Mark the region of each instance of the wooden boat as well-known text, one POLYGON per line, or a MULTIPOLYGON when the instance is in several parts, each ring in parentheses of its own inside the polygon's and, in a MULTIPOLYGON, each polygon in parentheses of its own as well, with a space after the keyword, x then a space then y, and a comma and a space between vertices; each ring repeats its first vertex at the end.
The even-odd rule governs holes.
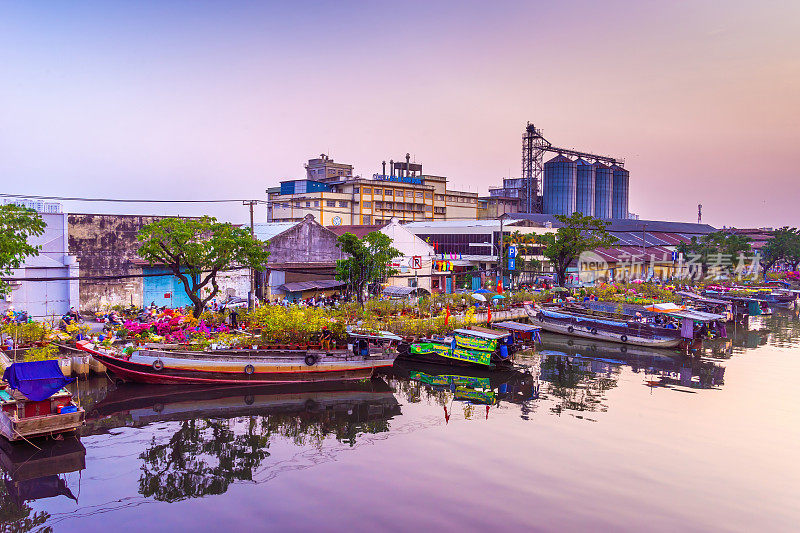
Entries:
POLYGON ((312 381, 344 381, 365 379, 371 377, 375 369, 391 366, 397 354, 397 346, 404 339, 387 332, 351 332, 350 348, 325 350, 319 349, 223 349, 200 351, 189 351, 158 349, 140 349, 128 355, 105 349, 84 341, 77 342, 78 348, 89 353, 115 375, 118 380, 160 384, 238 384, 292 383, 312 381))
POLYGON ((476 327, 465 329, 456 329, 451 336, 433 336, 412 344, 402 351, 400 356, 411 360, 451 366, 474 366, 490 368, 501 366, 510 366, 513 362, 513 355, 515 348, 513 335, 510 331, 476 327))
POLYGON ((73 379, 64 377, 57 362, 51 360, 22 363, 14 363, 5 370, 0 390, 0 434, 10 441, 27 440, 38 437, 51 436, 74 431, 84 423, 85 411, 74 402, 72 395, 64 386, 73 379))
POLYGON ((634 345, 666 348, 679 346, 682 341, 680 330, 663 327, 648 323, 602 317, 586 314, 580 314, 573 311, 535 309, 530 306, 525 307, 532 322, 539 326, 542 330, 566 335, 634 345))

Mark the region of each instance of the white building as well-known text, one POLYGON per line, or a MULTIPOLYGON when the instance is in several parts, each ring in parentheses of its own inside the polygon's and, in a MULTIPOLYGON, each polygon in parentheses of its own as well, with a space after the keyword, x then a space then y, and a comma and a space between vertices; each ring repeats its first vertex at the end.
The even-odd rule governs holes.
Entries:
POLYGON ((400 272, 387 280, 387 284, 396 286, 415 287, 431 292, 431 277, 435 255, 433 247, 418 237, 399 222, 398 218, 394 218, 379 231, 392 239, 392 246, 403 254, 395 260, 391 266, 400 272))
POLYGON ((17 311, 26 311, 32 316, 39 319, 64 314, 72 307, 79 307, 79 273, 77 257, 68 254, 68 230, 67 215, 60 212, 60 205, 47 205, 41 208, 56 212, 39 213, 47 225, 45 231, 41 236, 29 239, 29 244, 41 246, 38 256, 28 258, 20 268, 14 270, 10 278, 18 278, 10 282, 12 290, 0 302, 0 311, 4 312, 12 306, 17 311))

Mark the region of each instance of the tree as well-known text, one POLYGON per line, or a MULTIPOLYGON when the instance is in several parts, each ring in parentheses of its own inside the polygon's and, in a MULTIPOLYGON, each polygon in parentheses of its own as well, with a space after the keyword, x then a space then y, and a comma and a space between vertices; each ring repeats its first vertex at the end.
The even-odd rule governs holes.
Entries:
MULTIPOLYGON (((37 256, 40 247, 27 243, 30 237, 43 235, 46 225, 40 215, 34 210, 13 204, 0 205, 0 274, 10 276, 15 268, 19 268, 27 257, 37 256)), ((6 295, 11 290, 7 282, 0 280, 0 296, 6 295)))
POLYGON ((735 258, 751 249, 750 241, 748 237, 722 231, 717 231, 699 237, 693 236, 689 242, 682 242, 677 247, 678 252, 700 264, 703 277, 707 275, 711 265, 715 263, 720 265, 724 264, 731 265, 735 258))
POLYGON ((144 226, 137 237, 142 244, 137 253, 152 265, 161 264, 169 268, 175 276, 181 280, 185 290, 193 304, 195 317, 199 317, 207 303, 220 292, 216 279, 217 274, 233 266, 261 269, 266 267, 268 257, 267 244, 252 237, 249 230, 241 227, 219 222, 214 218, 204 217, 199 219, 166 218, 144 226), (201 291, 211 285, 205 297, 201 297, 201 291))
POLYGON ((797 228, 783 227, 775 231, 771 237, 764 246, 761 251, 761 261, 763 265, 765 280, 768 271, 778 263, 784 261, 791 265, 794 271, 800 262, 800 232, 797 228))
POLYGON ((557 219, 564 225, 554 233, 548 233, 537 236, 537 241, 544 245, 543 255, 549 259, 555 271, 558 285, 564 286, 567 269, 571 263, 578 259, 581 253, 603 247, 609 247, 618 240, 606 230, 609 223, 590 216, 586 216, 576 212, 570 216, 556 215, 557 219))
POLYGON ((536 249, 536 235, 532 233, 528 234, 523 234, 516 230, 509 235, 504 236, 503 240, 504 244, 502 256, 502 266, 507 269, 509 262, 509 249, 512 244, 516 246, 517 252, 514 271, 509 270, 508 272, 513 281, 516 276, 517 281, 522 281, 522 273, 528 274, 527 278, 531 277, 531 270, 541 270, 541 262, 534 258, 525 259, 526 256, 534 255, 536 249))
POLYGON ((391 246, 392 242, 391 238, 380 232, 371 232, 361 239, 350 233, 345 233, 337 239, 337 246, 344 252, 350 256, 348 259, 338 260, 336 267, 336 279, 340 281, 347 281, 349 291, 355 292, 358 302, 363 304, 364 290, 369 283, 382 281, 398 272, 390 266, 392 260, 402 254, 391 246))

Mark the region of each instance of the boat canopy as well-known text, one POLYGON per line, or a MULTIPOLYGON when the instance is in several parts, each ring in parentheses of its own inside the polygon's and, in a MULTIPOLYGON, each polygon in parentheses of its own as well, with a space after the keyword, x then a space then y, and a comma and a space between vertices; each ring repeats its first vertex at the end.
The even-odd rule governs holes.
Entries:
POLYGON ((494 322, 493 326, 514 331, 529 332, 534 332, 539 330, 540 328, 532 325, 519 322, 510 321, 495 323, 494 322))
POLYGON ((676 311, 672 311, 665 313, 678 318, 684 318, 694 320, 694 321, 707 323, 717 321, 723 321, 727 318, 722 315, 693 310, 680 310, 676 311))
POLYGON ((57 361, 53 360, 14 363, 7 367, 3 375, 3 380, 7 382, 11 388, 19 391, 32 401, 42 401, 48 399, 60 390, 67 384, 72 382, 76 378, 69 378, 64 376, 57 361))
POLYGON ((507 337, 511 333, 505 332, 496 332, 489 330, 467 329, 455 329, 454 332, 462 335, 471 336, 487 339, 499 339, 507 337))
POLYGON ((693 300, 704 303, 720 305, 729 305, 731 301, 711 298, 694 293, 686 291, 679 291, 675 293, 685 298, 693 300))
POLYGON ((587 316, 556 312, 547 310, 542 310, 540 311, 545 317, 561 319, 575 319, 578 323, 582 322, 602 324, 611 326, 624 327, 628 326, 627 322, 611 320, 587 316))
POLYGON ((401 341, 404 339, 397 335, 387 331, 360 331, 348 330, 348 334, 352 337, 359 338, 379 340, 386 340, 401 341))
POLYGON ((650 311, 664 313, 674 312, 678 311, 685 310, 685 306, 679 306, 676 304, 669 302, 667 303, 659 303, 650 305, 645 307, 645 310, 650 311))

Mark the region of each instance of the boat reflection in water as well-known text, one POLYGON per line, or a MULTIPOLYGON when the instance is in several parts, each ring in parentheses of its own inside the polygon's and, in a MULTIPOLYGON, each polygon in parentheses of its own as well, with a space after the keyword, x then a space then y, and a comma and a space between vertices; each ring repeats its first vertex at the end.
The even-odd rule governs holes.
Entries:
POLYGON ((424 386, 430 395, 435 396, 444 409, 445 422, 449 422, 451 413, 447 407, 451 400, 465 403, 465 414, 469 419, 470 405, 486 405, 486 419, 491 406, 498 406, 502 402, 524 404, 537 397, 538 389, 535 380, 531 373, 524 368, 522 370, 509 368, 496 370, 464 367, 454 368, 435 364, 404 360, 397 360, 388 375, 398 379, 394 385, 404 392, 409 402, 417 402, 420 396, 419 386, 424 386))
MULTIPOLYGON (((553 335, 543 336, 543 341, 539 351, 542 357, 542 379, 546 381, 558 381, 558 374, 563 372, 567 366, 573 366, 577 370, 615 381, 620 366, 627 366, 635 373, 644 373, 645 383, 652 386, 666 386, 682 388, 715 388, 724 385, 724 366, 696 357, 689 357, 670 351, 643 347, 625 346, 553 335)), ((709 351, 714 354, 728 349, 714 345, 709 351)), ((616 383, 607 383, 608 389, 616 383)))
POLYGON ((39 448, 23 443, 10 443, 0 439, 0 465, 3 471, 4 484, 0 491, 0 521, 3 525, 2 531, 28 531, 37 529, 49 520, 49 513, 42 511, 35 512, 27 503, 37 500, 62 496, 78 501, 68 485, 65 474, 82 471, 85 467, 86 448, 74 435, 58 440, 40 440, 36 443, 39 448))
POLYGON ((101 434, 117 427, 144 427, 157 422, 159 429, 139 456, 142 462, 139 489, 140 495, 162 501, 173 501, 226 492, 230 484, 237 481, 266 482, 285 470, 295 470, 313 466, 338 452, 343 447, 353 447, 372 434, 388 432, 390 418, 400 414, 400 405, 385 381, 374 378, 359 382, 322 382, 301 384, 248 386, 179 386, 122 384, 89 409, 84 434, 101 434), (274 446, 276 440, 289 440, 294 446, 288 448, 274 446), (305 445, 312 447, 321 457, 309 458, 305 445), (292 453, 290 457, 269 458, 276 453, 292 453), (333 439, 337 440, 332 450, 323 446, 333 439), (162 423, 169 423, 165 433, 162 423))

